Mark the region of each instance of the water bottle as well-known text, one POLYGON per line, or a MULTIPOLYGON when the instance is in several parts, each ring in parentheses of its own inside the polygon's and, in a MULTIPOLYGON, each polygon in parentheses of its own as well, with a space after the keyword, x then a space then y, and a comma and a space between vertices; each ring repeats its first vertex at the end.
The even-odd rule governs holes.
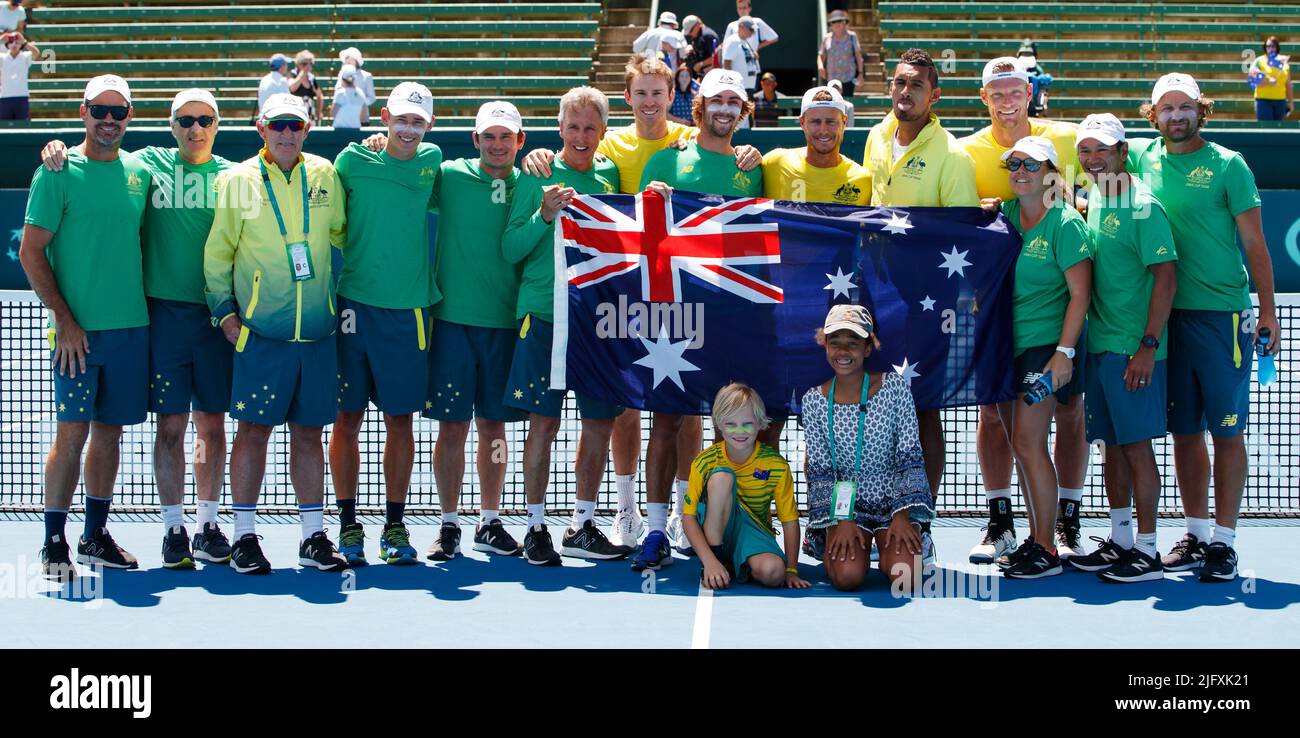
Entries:
POLYGON ((1271 331, 1267 328, 1260 328, 1256 344, 1256 351, 1259 359, 1258 374, 1258 382, 1261 387, 1268 387, 1276 381, 1276 370, 1273 355, 1264 353, 1271 341, 1271 331))
POLYGON ((1048 371, 1037 378, 1029 387, 1023 400, 1027 406, 1031 406, 1044 399, 1053 392, 1052 371, 1048 371))

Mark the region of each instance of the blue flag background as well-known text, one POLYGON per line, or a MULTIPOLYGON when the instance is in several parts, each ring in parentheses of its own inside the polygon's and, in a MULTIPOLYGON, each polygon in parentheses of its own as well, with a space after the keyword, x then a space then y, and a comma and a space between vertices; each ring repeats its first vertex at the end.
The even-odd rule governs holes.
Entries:
MULTIPOLYGON (((897 372, 909 378, 918 408, 947 408, 1012 400, 1012 279, 1021 239, 1004 217, 972 208, 863 208, 838 205, 744 200, 761 205, 712 228, 733 243, 756 244, 754 232, 775 224, 780 257, 713 259, 697 255, 711 248, 665 233, 664 223, 647 225, 642 210, 652 215, 664 206, 657 194, 583 196, 584 205, 566 210, 556 236, 556 339, 551 384, 629 407, 678 414, 708 414, 715 392, 727 382, 740 381, 757 388, 770 412, 798 413, 801 394, 831 376, 824 349, 813 340, 831 304, 850 302, 867 306, 875 318, 881 347, 867 361, 870 370, 897 372), (784 292, 779 301, 754 301, 751 291, 698 265, 718 262, 784 292), (575 275, 591 274, 593 258, 621 249, 624 253, 591 284, 573 284, 575 275), (672 303, 650 301, 651 292, 664 299, 664 273, 673 275, 672 303), (621 246, 610 249, 610 239, 621 239, 621 246), (694 271, 672 265, 695 265, 694 271)), ((674 234, 705 219, 699 213, 741 209, 742 200, 675 191, 666 221, 674 234)))

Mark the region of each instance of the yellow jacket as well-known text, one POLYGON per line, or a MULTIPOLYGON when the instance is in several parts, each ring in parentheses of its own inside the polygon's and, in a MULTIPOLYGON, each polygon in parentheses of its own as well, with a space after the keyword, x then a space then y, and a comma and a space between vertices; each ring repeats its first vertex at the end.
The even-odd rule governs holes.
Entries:
POLYGON ((942 127, 937 116, 932 114, 928 123, 895 163, 893 156, 893 142, 899 121, 891 113, 870 130, 865 149, 863 163, 872 176, 872 205, 896 207, 940 206, 945 207, 978 206, 974 162, 956 139, 942 127))

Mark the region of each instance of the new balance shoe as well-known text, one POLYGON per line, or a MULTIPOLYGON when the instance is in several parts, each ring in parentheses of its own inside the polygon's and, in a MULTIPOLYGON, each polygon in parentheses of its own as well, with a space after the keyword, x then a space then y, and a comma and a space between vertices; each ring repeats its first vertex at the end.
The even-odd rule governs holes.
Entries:
POLYGON ((1067 561, 1072 558, 1085 555, 1084 547, 1081 542, 1081 530, 1077 516, 1070 518, 1058 517, 1055 527, 1055 541, 1059 556, 1062 561, 1067 561))
POLYGON ((529 528, 525 536, 523 547, 524 551, 524 558, 527 563, 538 566, 561 566, 562 562, 560 554, 555 551, 552 538, 546 526, 543 524, 529 528))
POLYGON ((1161 557, 1161 563, 1164 570, 1174 572, 1187 571, 1201 566, 1206 554, 1206 544, 1200 541, 1194 534, 1186 533, 1173 547, 1169 553, 1161 557))
POLYGON ((519 555, 521 551, 520 545, 506 530, 501 520, 496 518, 486 525, 480 525, 475 529, 473 550, 507 556, 519 555))
POLYGON ((997 521, 991 520, 984 529, 985 533, 980 543, 971 549, 969 555, 969 562, 975 564, 992 564, 1000 557, 1014 550, 1017 546, 1014 526, 1008 526, 1001 524, 997 521))
POLYGON ((165 568, 174 569, 195 569, 195 564, 190 548, 190 539, 184 527, 173 527, 165 534, 162 546, 162 563, 165 568))
POLYGON ((348 568, 347 560, 336 548, 333 542, 329 539, 324 531, 318 531, 301 542, 299 552, 299 565, 315 568, 322 571, 331 572, 341 571, 348 568))
POLYGON ((826 529, 819 529, 807 528, 805 530, 801 546, 802 553, 816 560, 821 561, 824 555, 826 539, 826 529))
POLYGON ((1023 557, 1032 552, 1033 546, 1038 545, 1031 536, 1022 541, 1020 545, 1013 550, 998 557, 994 562, 1000 569, 1005 570, 1013 566, 1023 557))
POLYGON ((1101 581, 1120 583, 1130 583, 1159 580, 1165 576, 1160 559, 1156 556, 1147 554, 1136 548, 1125 552, 1123 559, 1106 569, 1096 572, 1101 581))
POLYGON ((680 512, 674 511, 669 517, 666 530, 673 548, 680 553, 686 556, 694 556, 694 551, 684 530, 683 517, 680 512))
POLYGON ((1107 569, 1121 561, 1128 552, 1109 539, 1105 539, 1095 536, 1090 536, 1090 540, 1097 541, 1100 545, 1091 554, 1074 556, 1068 559, 1067 563, 1072 567, 1078 570, 1088 572, 1095 572, 1107 569))
POLYGON ((272 573, 271 565, 263 554, 259 542, 261 537, 255 534, 249 533, 239 538, 233 546, 230 561, 232 566, 237 573, 262 575, 272 573))
POLYGON ((440 527, 437 539, 430 546, 426 555, 427 559, 437 561, 448 561, 454 558, 460 551, 461 529, 457 524, 444 522, 440 527))
POLYGON ((402 522, 393 522, 385 524, 379 540, 379 553, 381 560, 390 565, 413 565, 418 563, 418 553, 409 543, 409 530, 402 522))
POLYGON ((1211 543, 1206 548, 1203 562, 1201 566, 1199 578, 1201 582, 1229 582, 1234 580, 1237 576, 1238 555, 1233 548, 1223 543, 1211 543))
POLYGON ((365 538, 363 526, 357 522, 343 526, 340 531, 338 551, 344 558, 348 566, 353 567, 366 566, 368 563, 364 555, 364 542, 365 538))
POLYGON ((196 559, 212 563, 226 563, 231 560, 232 548, 226 536, 215 523, 204 523, 192 539, 193 554, 196 559))
POLYGON ((575 530, 567 528, 562 540, 561 553, 565 556, 597 560, 615 560, 625 558, 633 552, 633 547, 617 545, 610 541, 592 520, 586 520, 581 528, 575 530))
POLYGON ((672 551, 667 535, 662 531, 654 530, 648 534, 632 561, 631 567, 633 571, 658 570, 673 563, 672 551))
POLYGON ((1040 544, 1028 539, 1028 544, 1015 552, 1016 560, 1002 572, 1006 577, 1016 579, 1035 579, 1062 574, 1062 566, 1059 556, 1047 550, 1040 544))
POLYGON ((106 528, 100 528, 93 532, 89 540, 83 537, 79 539, 77 548, 78 554, 77 562, 84 564, 99 564, 109 568, 124 569, 138 569, 138 560, 118 545, 113 539, 106 528))
POLYGON ((70 557, 70 547, 62 535, 56 535, 46 542, 39 555, 41 562, 43 575, 47 578, 60 583, 71 582, 77 578, 76 568, 70 557))
POLYGON ((645 527, 643 516, 637 508, 619 508, 611 526, 611 532, 609 536, 611 543, 618 546, 625 546, 633 549, 637 547, 639 539, 645 527))

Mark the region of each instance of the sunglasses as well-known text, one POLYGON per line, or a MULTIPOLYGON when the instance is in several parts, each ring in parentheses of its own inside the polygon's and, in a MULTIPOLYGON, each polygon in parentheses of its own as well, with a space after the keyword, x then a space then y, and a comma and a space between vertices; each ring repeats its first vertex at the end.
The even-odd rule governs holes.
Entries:
POLYGON ((294 132, 300 132, 305 128, 306 123, 299 119, 276 119, 267 122, 267 127, 276 132, 282 132, 286 130, 294 132))
POLYGON ((1008 171, 1015 172, 1019 170, 1022 165, 1027 172, 1035 173, 1041 170, 1044 165, 1044 162, 1031 159, 1023 159, 1012 157, 1005 161, 1004 166, 1008 171))
POLYGON ((116 121, 120 121, 124 120, 128 117, 130 110, 130 106, 102 105, 95 104, 87 106, 90 116, 96 119, 104 119, 110 116, 116 121))
POLYGON ((847 20, 842 19, 839 19, 835 20, 829 21, 829 24, 832 25, 840 23, 847 23, 847 20))
POLYGON ((216 120, 215 116, 202 115, 200 116, 180 116, 174 119, 177 124, 183 129, 189 129, 197 122, 201 128, 209 128, 216 120))

